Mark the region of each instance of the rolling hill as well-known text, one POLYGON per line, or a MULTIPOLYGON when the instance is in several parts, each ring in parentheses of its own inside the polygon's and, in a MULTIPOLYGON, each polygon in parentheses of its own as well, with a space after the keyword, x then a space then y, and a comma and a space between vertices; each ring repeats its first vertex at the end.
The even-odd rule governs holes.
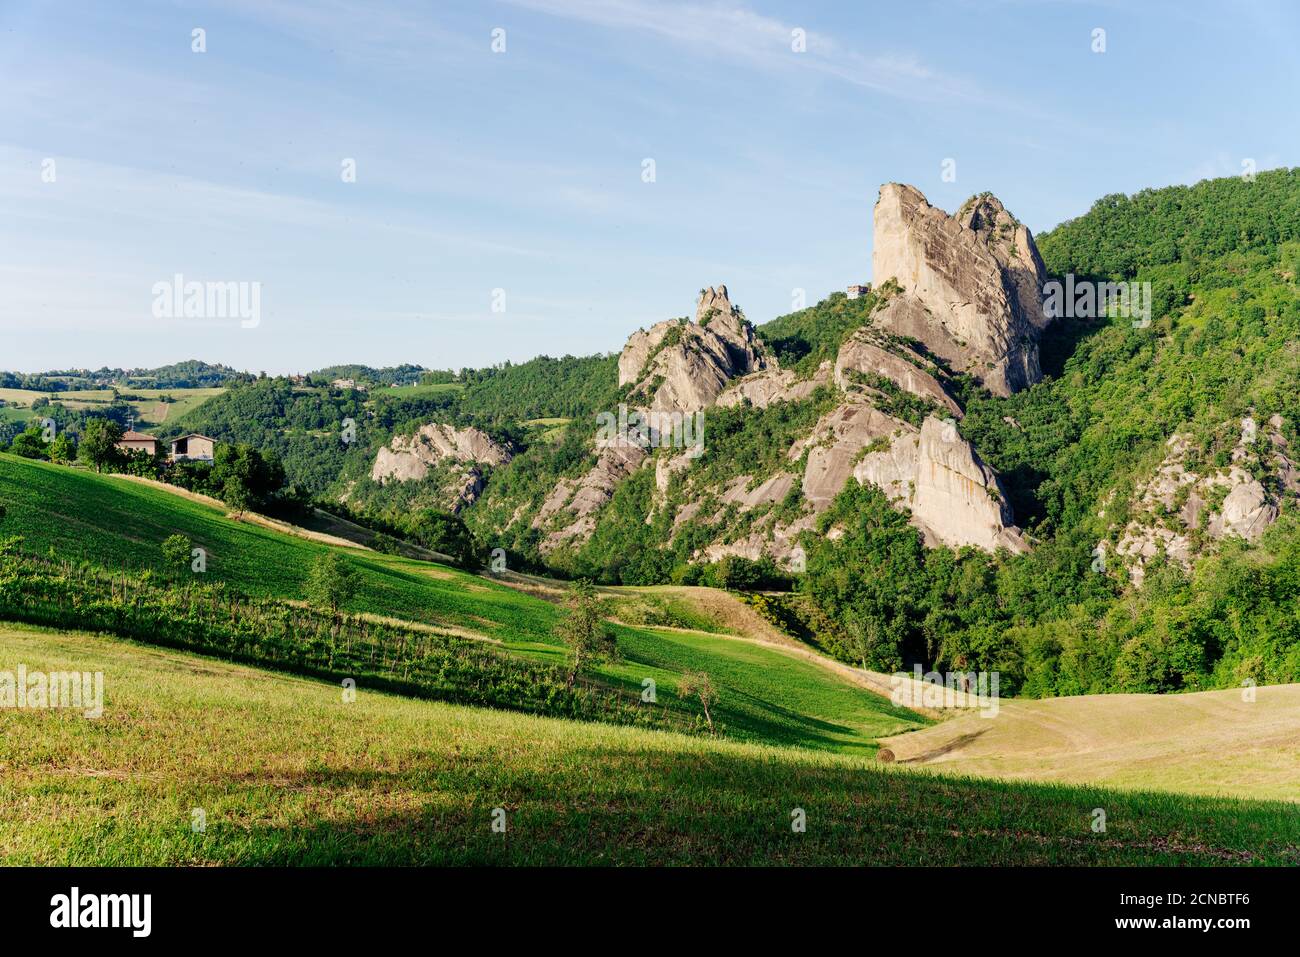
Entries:
MULTIPOLYGON (((230 518, 225 510, 174 489, 0 454, 0 497, 9 512, 0 529, 7 535, 22 535, 24 551, 90 564, 127 574, 164 572, 160 544, 167 536, 181 533, 208 552, 207 581, 221 582, 245 595, 301 602, 312 559, 333 547, 311 537, 230 518)), ((695 705, 678 699, 675 690, 684 670, 706 670, 720 687, 717 715, 730 737, 874 755, 877 737, 924 724, 924 718, 900 709, 829 670, 774 648, 736 641, 703 628, 713 627, 707 618, 670 616, 660 620, 690 627, 613 624, 623 660, 597 668, 598 678, 640 695, 645 679, 654 680, 660 703, 694 713, 695 705)), ((550 601, 491 580, 442 565, 356 548, 342 549, 360 576, 360 587, 348 610, 382 619, 398 619, 424 624, 485 641, 528 660, 560 664, 569 656, 551 630, 563 611, 550 601)))
POLYGON ((859 757, 551 719, 417 701, 363 691, 346 704, 338 687, 100 637, 0 625, 0 661, 23 661, 31 668, 103 671, 106 713, 96 721, 68 712, 0 711, 0 860, 7 864, 101 865, 578 864, 855 865, 986 864, 1296 865, 1300 824, 1294 805, 943 777, 891 769, 859 757), (1091 829, 1097 807, 1106 810, 1105 832, 1091 829), (505 833, 491 830, 497 808, 504 812, 505 833), (792 828, 799 810, 807 817, 804 832, 792 828))
POLYGON ((1015 779, 1155 789, 1210 795, 1300 801, 1300 684, 1257 687, 1251 700, 1240 689, 1172 695, 1088 695, 1036 701, 1003 701, 996 720, 969 714, 921 731, 884 740, 902 765, 952 773, 1015 779))

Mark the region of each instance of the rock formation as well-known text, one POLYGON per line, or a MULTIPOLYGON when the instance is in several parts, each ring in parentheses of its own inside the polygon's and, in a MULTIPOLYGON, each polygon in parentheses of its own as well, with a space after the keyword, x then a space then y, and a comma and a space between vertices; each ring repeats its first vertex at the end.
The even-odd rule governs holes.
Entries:
POLYGON ((388 481, 416 481, 424 479, 432 466, 447 460, 494 465, 503 465, 512 458, 508 450, 494 441, 484 432, 475 428, 458 429, 450 425, 431 423, 423 426, 412 436, 394 436, 390 443, 379 450, 371 470, 371 479, 382 484, 388 481))
POLYGON ((892 501, 911 510, 913 524, 923 532, 928 544, 945 544, 953 547, 972 546, 988 551, 1005 548, 1017 553, 1027 551, 995 472, 982 462, 972 446, 958 433, 954 422, 927 416, 918 432, 914 430, 896 437, 887 449, 868 452, 852 471, 858 481, 878 486, 892 501))
POLYGON ((544 502, 533 521, 532 527, 547 532, 539 547, 543 554, 548 554, 560 546, 585 541, 596 528, 595 514, 611 499, 618 484, 642 465, 648 453, 632 443, 616 443, 601 449, 594 466, 577 479, 561 479, 544 502))
POLYGON ((696 321, 670 320, 633 334, 619 356, 619 385, 633 384, 632 399, 646 401, 651 410, 693 412, 710 406, 732 378, 766 368, 768 360, 749 323, 731 303, 725 286, 703 290, 697 309, 696 321))
POLYGON ((740 475, 723 488, 695 487, 691 456, 662 450, 604 449, 588 474, 559 483, 533 521, 545 534, 542 551, 584 541, 595 528, 596 512, 612 497, 615 486, 652 457, 655 471, 654 515, 671 500, 679 503, 673 518, 674 535, 689 521, 714 527, 717 538, 695 556, 708 561, 729 554, 790 559, 798 548, 797 535, 809 529, 851 478, 879 485, 896 504, 907 508, 929 544, 1026 550, 997 479, 950 424, 964 414, 946 387, 953 372, 968 372, 996 394, 1005 395, 1039 380, 1038 336, 1047 323, 1040 299, 1044 268, 1029 233, 991 196, 974 197, 954 217, 934 208, 912 187, 886 184, 876 206, 874 266, 877 292, 885 299, 868 324, 844 341, 836 358, 805 379, 778 366, 722 286, 702 290, 694 320, 671 320, 632 334, 618 359, 619 385, 628 387, 628 405, 647 412, 693 413, 713 406, 767 409, 775 402, 801 402, 833 382, 842 399, 785 452, 790 467, 766 476, 740 475), (749 515, 745 529, 721 528, 725 515, 749 515), (799 509, 775 508, 797 489, 801 493, 799 509), (674 481, 681 481, 684 498, 668 495, 674 481), (922 421, 915 398, 934 412, 922 421))
POLYGON ((855 464, 862 450, 877 441, 886 442, 895 434, 908 428, 906 424, 879 411, 866 398, 850 397, 819 421, 807 437, 793 444, 786 456, 792 462, 798 461, 807 451, 807 458, 802 479, 803 496, 817 512, 824 510, 842 489, 853 473, 855 464))
POLYGON ((875 209, 873 260, 874 285, 880 291, 891 278, 902 288, 873 318, 876 328, 916 340, 955 371, 968 372, 995 394, 1006 396, 1039 380, 1038 337, 1048 322, 1042 305, 1041 292, 1045 271, 1029 230, 1014 219, 996 198, 986 194, 972 199, 953 217, 931 206, 915 187, 891 183, 882 187, 875 209))
POLYGON ((441 506, 455 512, 476 500, 483 488, 483 475, 480 465, 500 466, 510 461, 511 453, 482 431, 474 428, 458 429, 447 424, 432 423, 422 426, 414 435, 394 436, 389 443, 378 451, 370 473, 371 479, 382 485, 392 482, 417 482, 426 480, 432 472, 442 479, 436 501, 441 506))
POLYGON ((844 390, 855 384, 855 373, 867 377, 877 377, 887 380, 906 392, 933 403, 941 411, 959 418, 964 414, 961 408, 948 394, 937 378, 941 373, 936 365, 901 343, 890 344, 893 351, 887 351, 879 341, 879 334, 867 327, 856 332, 841 348, 834 367, 834 381, 844 390))
MULTIPOLYGON (((1254 542, 1278 519, 1281 496, 1294 496, 1300 489, 1300 472, 1287 456, 1287 441, 1281 433, 1282 419, 1275 415, 1268 420, 1262 452, 1256 440, 1260 428, 1252 416, 1241 420, 1241 437, 1231 450, 1228 465, 1219 468, 1188 464, 1195 451, 1191 435, 1173 434, 1166 443, 1166 455, 1150 479, 1136 490, 1128 509, 1129 517, 1112 551, 1123 562, 1133 583, 1144 581, 1146 563, 1161 554, 1186 568, 1212 543, 1232 536, 1254 542), (1262 468, 1268 479, 1263 483, 1255 476, 1262 468)), ((1097 548, 1109 553, 1109 542, 1101 542, 1097 548)))
POLYGON ((823 363, 811 377, 802 379, 792 370, 779 369, 774 360, 770 360, 770 364, 764 369, 734 381, 717 397, 716 406, 727 407, 748 404, 757 409, 762 409, 777 401, 799 401, 807 398, 820 386, 829 383, 832 378, 832 365, 828 362, 823 363))

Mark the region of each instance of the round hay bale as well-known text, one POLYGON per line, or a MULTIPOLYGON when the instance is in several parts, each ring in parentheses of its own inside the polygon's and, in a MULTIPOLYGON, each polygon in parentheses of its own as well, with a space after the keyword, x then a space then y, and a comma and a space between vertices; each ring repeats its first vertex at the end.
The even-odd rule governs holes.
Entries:
POLYGON ((895 760, 895 756, 892 750, 885 748, 881 748, 877 754, 877 759, 884 763, 893 763, 895 760))

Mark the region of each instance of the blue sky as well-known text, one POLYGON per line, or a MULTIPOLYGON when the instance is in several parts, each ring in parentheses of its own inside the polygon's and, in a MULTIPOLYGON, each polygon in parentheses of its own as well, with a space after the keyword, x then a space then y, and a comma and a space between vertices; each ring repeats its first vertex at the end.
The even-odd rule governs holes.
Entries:
POLYGON ((193 357, 276 374, 347 362, 459 368, 533 356, 615 351, 634 328, 691 312, 698 288, 723 282, 755 323, 789 312, 796 288, 811 302, 870 276, 871 209, 881 182, 907 181, 949 211, 970 194, 989 189, 1036 232, 1083 212, 1101 195, 1240 173, 1247 157, 1261 169, 1299 164, 1300 5, 1283 2, 1084 2, 992 0, 791 3, 689 0, 515 0, 497 3, 246 0, 123 4, 0 0, 0 370, 150 366, 193 357), (251 329, 229 319, 155 317, 152 287, 179 274, 194 281, 261 283, 261 321, 251 329), (1105 29, 1105 53, 1093 53, 1093 29, 1105 29), (806 30, 806 51, 791 49, 794 29, 806 30), (203 29, 207 52, 192 52, 194 29, 203 29), (505 30, 505 52, 492 51, 495 29, 505 30), (355 183, 341 176, 346 159, 356 160, 355 183), (946 159, 955 160, 956 181, 941 178, 946 159), (644 160, 654 160, 654 182, 643 181, 644 160), (504 290, 504 311, 493 311, 494 290, 504 290))

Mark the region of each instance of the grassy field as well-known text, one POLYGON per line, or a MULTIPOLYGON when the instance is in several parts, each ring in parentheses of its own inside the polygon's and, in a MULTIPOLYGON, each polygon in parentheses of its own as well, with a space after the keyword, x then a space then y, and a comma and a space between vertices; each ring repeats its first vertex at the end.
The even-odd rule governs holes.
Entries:
POLYGON ((435 384, 420 385, 398 386, 387 388, 377 388, 373 390, 375 394, 379 394, 403 397, 416 397, 424 395, 431 395, 451 391, 458 391, 464 388, 463 383, 433 383, 435 384))
MULTIPOLYGON (((139 398, 124 399, 136 412, 136 430, 145 431, 156 428, 193 410, 211 398, 222 393, 223 387, 183 389, 119 389, 122 396, 134 396, 139 398), (165 394, 176 401, 166 403, 159 401, 165 394)), ((67 408, 85 410, 105 407, 112 402, 112 390, 83 390, 45 393, 31 390, 13 389, 0 389, 0 398, 12 405, 0 413, 9 412, 8 418, 29 418, 31 404, 36 398, 44 397, 67 408)))
POLYGON ((1300 801, 1300 684, 1256 688, 1254 700, 1244 700, 1239 689, 1174 695, 1117 694, 1002 702, 996 720, 970 715, 886 742, 902 763, 939 770, 1020 779, 1100 783, 1120 787, 1147 788, 1204 794, 1300 801))
MULTIPOLYGON (((228 517, 225 510, 150 485, 0 454, 0 499, 9 509, 0 533, 22 535, 26 552, 78 559, 121 571, 162 570, 160 542, 178 532, 208 551, 208 576, 248 594, 300 601, 311 561, 332 546, 228 517)), ((596 669, 599 677, 640 694, 646 679, 654 681, 660 704, 695 711, 694 703, 680 701, 675 693, 681 674, 688 669, 706 670, 718 683, 721 698, 715 715, 732 738, 873 755, 877 738, 923 725, 924 720, 808 661, 793 659, 779 650, 736 641, 718 634, 661 627, 614 625, 623 661, 596 669)), ((537 660, 563 663, 569 656, 550 631, 563 611, 553 603, 484 578, 441 565, 368 551, 345 549, 362 580, 352 611, 437 625, 498 642, 503 649, 537 660)))
POLYGON ((889 769, 858 757, 515 715, 365 693, 345 704, 337 687, 104 638, 0 626, 0 668, 103 671, 106 712, 96 720, 73 711, 0 710, 0 862, 11 865, 298 864, 1102 864, 1195 865, 1300 863, 1300 818, 1292 805, 953 778, 889 769), (495 807, 505 810, 506 833, 490 830, 495 807), (1107 812, 1105 833, 1091 830, 1095 808, 1107 812), (806 813, 806 832, 791 829, 796 807, 806 813), (193 831, 194 809, 203 810, 205 830, 193 831))

